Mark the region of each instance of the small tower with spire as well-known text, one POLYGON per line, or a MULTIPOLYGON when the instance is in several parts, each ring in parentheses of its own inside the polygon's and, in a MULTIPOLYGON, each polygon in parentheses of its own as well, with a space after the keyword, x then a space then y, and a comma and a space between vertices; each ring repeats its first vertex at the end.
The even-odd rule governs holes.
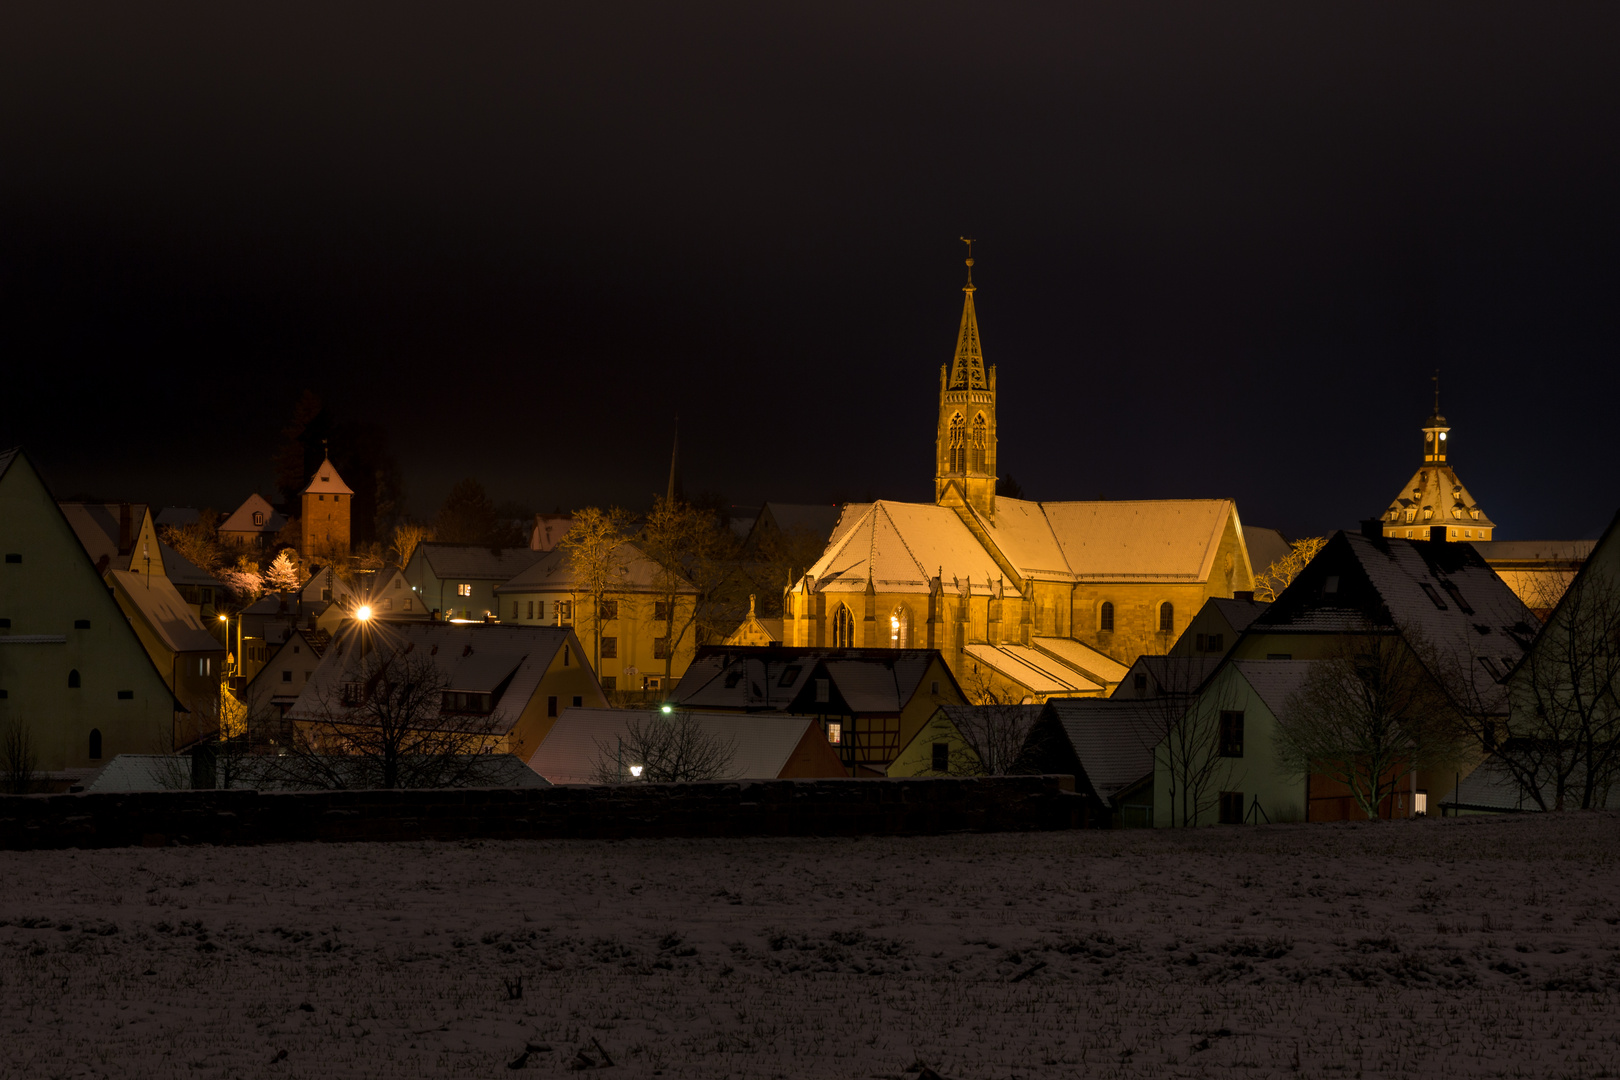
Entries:
POLYGON ((1468 541, 1491 540, 1495 526, 1460 482, 1449 459, 1451 451, 1450 428, 1440 411, 1439 374, 1437 370, 1432 379, 1434 386, 1433 411, 1423 424, 1423 454, 1421 466, 1403 491, 1399 493, 1382 516, 1383 536, 1426 540, 1441 537, 1448 541, 1468 541))
POLYGON ((328 559, 349 554, 351 542, 351 508, 353 492, 343 481, 331 463, 327 442, 323 439, 323 460, 301 496, 300 532, 301 536, 300 553, 305 560, 328 559))
POLYGON ((997 470, 996 401, 996 368, 984 365, 974 303, 972 239, 963 237, 968 252, 964 305, 952 364, 941 366, 936 451, 936 503, 970 507, 989 520, 994 520, 997 470))

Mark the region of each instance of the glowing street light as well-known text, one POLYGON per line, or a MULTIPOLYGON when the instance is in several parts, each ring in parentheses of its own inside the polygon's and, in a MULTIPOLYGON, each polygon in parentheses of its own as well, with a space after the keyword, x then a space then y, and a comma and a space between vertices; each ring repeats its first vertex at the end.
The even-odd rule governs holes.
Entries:
POLYGON ((356 611, 356 616, 361 622, 368 621, 372 616, 372 608, 368 605, 361 605, 356 611))
POLYGON ((661 712, 666 715, 672 713, 672 706, 668 704, 661 705, 661 712))
POLYGON ((631 765, 629 769, 631 776, 638 779, 640 778, 645 767, 641 765, 631 765))

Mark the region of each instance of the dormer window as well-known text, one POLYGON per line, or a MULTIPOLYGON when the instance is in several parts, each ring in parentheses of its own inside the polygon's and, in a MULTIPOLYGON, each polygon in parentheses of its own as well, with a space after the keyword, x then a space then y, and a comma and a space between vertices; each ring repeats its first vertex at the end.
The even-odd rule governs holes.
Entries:
POLYGON ((1433 513, 1432 507, 1428 506, 1424 506, 1422 512, 1424 521, 1428 521, 1432 519, 1433 513))
POLYGON ((264 514, 261 512, 255 511, 252 515, 254 527, 263 526, 264 522, 264 514))

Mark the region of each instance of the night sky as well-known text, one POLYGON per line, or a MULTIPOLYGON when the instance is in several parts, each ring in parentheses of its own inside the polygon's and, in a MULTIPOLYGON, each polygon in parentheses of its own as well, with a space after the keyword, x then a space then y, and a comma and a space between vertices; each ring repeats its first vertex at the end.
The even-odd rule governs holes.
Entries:
POLYGON ((640 508, 664 487, 677 412, 687 490, 717 490, 732 502, 930 498, 937 370, 951 355, 963 295, 962 234, 977 236, 976 295, 987 362, 1000 367, 1000 462, 1033 498, 1235 497, 1244 520, 1298 534, 1346 526, 1383 510, 1415 469, 1436 366, 1462 478, 1507 539, 1595 536, 1620 505, 1614 438, 1620 247, 1620 9, 1613 5, 873 4, 410 4, 4 6, 0 28, 0 445, 25 444, 58 493, 232 508, 253 489, 272 494, 272 453, 300 391, 314 389, 336 414, 386 425, 417 516, 429 516, 461 476, 541 510, 615 501, 640 508))

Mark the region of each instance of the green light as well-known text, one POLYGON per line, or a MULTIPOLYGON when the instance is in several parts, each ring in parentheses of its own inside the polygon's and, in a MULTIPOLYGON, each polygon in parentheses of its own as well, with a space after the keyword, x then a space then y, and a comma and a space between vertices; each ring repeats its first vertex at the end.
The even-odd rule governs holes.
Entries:
POLYGON ((661 711, 665 714, 668 714, 672 712, 672 706, 666 704, 661 707, 661 711))

